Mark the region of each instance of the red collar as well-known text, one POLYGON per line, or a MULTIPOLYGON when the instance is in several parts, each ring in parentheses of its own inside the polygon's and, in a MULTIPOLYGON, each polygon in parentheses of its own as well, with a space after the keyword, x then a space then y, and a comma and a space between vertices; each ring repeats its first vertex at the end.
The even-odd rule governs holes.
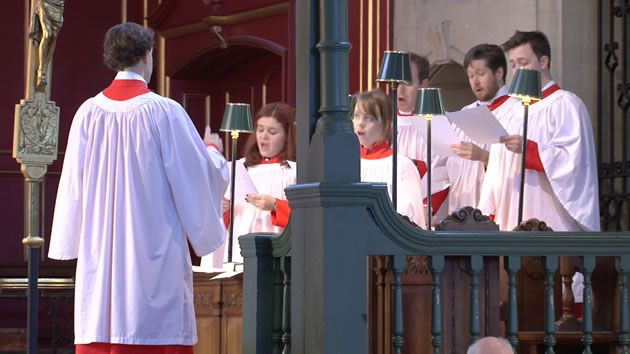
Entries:
POLYGON ((372 148, 366 148, 361 145, 360 152, 361 158, 370 160, 374 160, 384 158, 392 155, 392 149, 386 140, 384 140, 373 144, 372 148))
MULTIPOLYGON (((558 84, 554 83, 553 85, 542 91, 542 99, 544 99, 552 94, 558 90, 560 90, 560 88, 558 84)), ((532 100, 531 104, 533 104, 539 102, 539 100, 532 100)))
POLYGON ((413 116, 414 114, 414 110, 413 110, 409 113, 402 113, 399 109, 398 112, 398 116, 413 116))
MULTIPOLYGON (((492 111, 501 106, 509 97, 508 95, 504 95, 496 98, 489 104, 487 106, 490 111, 492 111)), ((480 106, 481 105, 478 101, 476 106, 480 106)))
POLYGON ((279 163, 280 161, 280 157, 281 153, 280 153, 275 156, 270 158, 261 156, 261 160, 259 164, 268 164, 279 163))
POLYGON ((491 111, 493 111, 502 105, 509 97, 508 95, 504 95, 495 99, 488 105, 488 109, 491 111))
POLYGON ((146 82, 139 80, 113 80, 110 86, 104 90, 103 89, 103 94, 107 97, 113 100, 120 101, 128 100, 137 96, 151 92, 147 87, 146 82))

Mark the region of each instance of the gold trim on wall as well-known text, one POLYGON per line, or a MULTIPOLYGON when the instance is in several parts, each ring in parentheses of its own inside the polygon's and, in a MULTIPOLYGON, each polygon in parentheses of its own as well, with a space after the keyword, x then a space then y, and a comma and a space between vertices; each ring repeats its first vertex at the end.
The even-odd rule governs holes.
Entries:
POLYGON ((165 62, 165 37, 158 35, 158 53, 159 57, 158 62, 158 68, 157 89, 159 94, 163 96, 168 97, 166 90, 165 62))
POLYGON ((387 13, 386 26, 387 24, 386 33, 386 49, 390 49, 390 16, 391 18, 390 10, 391 4, 390 0, 387 0, 387 13))
POLYGON ((368 37, 367 41, 368 45, 368 59, 367 82, 367 90, 371 90, 373 86, 372 87, 372 83, 373 61, 372 63, 373 55, 373 21, 374 13, 373 4, 373 0, 368 0, 368 37))
MULTIPOLYGON (((24 0, 24 30, 23 34, 24 42, 24 60, 27 60, 28 56, 29 40, 30 40, 28 34, 30 31, 30 0, 24 0)), ((28 70, 28 65, 23 65, 23 82, 27 82, 28 70)), ((25 98, 28 93, 28 89, 25 84, 25 98)))
POLYGON ((280 69, 281 65, 277 64, 270 67, 265 76, 262 86, 262 105, 261 107, 266 105, 267 103, 267 84, 273 73, 279 69, 280 69))
POLYGON ((143 0, 143 25, 144 27, 148 27, 148 0, 143 0))
POLYGON ((380 15, 381 11, 380 4, 380 0, 376 0, 376 22, 377 26, 376 33, 376 40, 375 65, 375 69, 376 75, 378 75, 379 65, 381 61, 381 53, 383 52, 381 49, 381 43, 380 41, 381 33, 380 29, 381 25, 380 19, 381 17, 380 15))
POLYGON ((359 37, 360 35, 359 42, 359 92, 364 91, 363 80, 363 69, 364 65, 363 54, 363 23, 364 19, 363 12, 364 11, 363 6, 364 1, 360 0, 360 20, 359 37))
POLYGON ((127 21, 128 16, 127 11, 127 0, 121 0, 121 23, 126 23, 127 21))
POLYGON ((170 83, 171 79, 170 76, 166 76, 165 79, 165 93, 166 97, 170 97, 171 88, 170 83))

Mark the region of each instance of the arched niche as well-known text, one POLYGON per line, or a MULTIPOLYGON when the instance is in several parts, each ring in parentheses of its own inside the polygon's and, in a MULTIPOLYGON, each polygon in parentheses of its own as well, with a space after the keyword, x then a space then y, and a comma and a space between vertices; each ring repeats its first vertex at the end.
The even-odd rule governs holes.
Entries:
POLYGON ((459 110, 464 106, 474 102, 476 99, 472 92, 464 69, 460 64, 453 62, 435 65, 431 67, 429 78, 429 86, 441 88, 444 107, 447 111, 455 111, 459 110))
MULTIPOLYGON (((215 41, 195 50, 165 71, 166 94, 183 105, 201 134, 205 126, 209 124, 213 131, 219 131, 226 102, 250 103, 252 116, 265 104, 276 101, 286 101, 287 49, 273 42, 250 36, 233 36, 225 39, 225 44, 215 41)), ((239 155, 249 134, 244 134, 239 140, 239 155)))

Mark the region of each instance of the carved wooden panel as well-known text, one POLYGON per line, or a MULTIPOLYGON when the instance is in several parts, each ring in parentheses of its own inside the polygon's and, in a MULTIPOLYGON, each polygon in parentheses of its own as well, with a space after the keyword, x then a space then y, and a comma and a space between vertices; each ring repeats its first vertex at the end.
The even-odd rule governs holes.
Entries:
POLYGON ((195 352, 211 354, 236 353, 241 353, 242 323, 242 273, 231 278, 215 279, 210 278, 220 273, 194 273, 194 298, 198 337, 198 342, 195 346, 195 352))

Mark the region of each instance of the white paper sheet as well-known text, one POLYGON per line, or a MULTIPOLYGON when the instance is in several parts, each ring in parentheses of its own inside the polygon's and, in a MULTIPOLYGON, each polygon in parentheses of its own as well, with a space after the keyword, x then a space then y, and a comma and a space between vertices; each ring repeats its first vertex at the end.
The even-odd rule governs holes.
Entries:
MULTIPOLYGON (((446 116, 441 115, 432 117, 432 127, 431 125, 432 133, 432 155, 435 154, 445 156, 456 156, 453 152, 453 148, 450 147, 451 144, 457 144, 461 143, 446 116)), ((407 122, 410 122, 422 137, 427 141, 427 122, 425 116, 416 116, 412 119, 408 119, 407 122)))
POLYGON ((458 156, 453 153, 454 149, 449 146, 452 144, 460 144, 460 140, 454 131, 452 126, 446 116, 435 116, 432 120, 432 148, 435 154, 443 156, 458 156))
MULTIPOLYGON (((243 164, 243 160, 237 160, 235 170, 235 201, 244 201, 247 194, 257 194, 258 192, 255 186, 243 164)), ((229 200, 230 196, 230 190, 231 186, 229 186, 225 194, 225 198, 229 200)), ((230 167, 230 174, 231 172, 231 165, 230 167)), ((230 182, 231 184, 231 177, 230 182)))
POLYGON ((459 127, 475 142, 483 144, 494 144, 499 143, 499 138, 503 136, 508 136, 507 132, 488 108, 484 105, 475 108, 446 113, 448 119, 459 127))

